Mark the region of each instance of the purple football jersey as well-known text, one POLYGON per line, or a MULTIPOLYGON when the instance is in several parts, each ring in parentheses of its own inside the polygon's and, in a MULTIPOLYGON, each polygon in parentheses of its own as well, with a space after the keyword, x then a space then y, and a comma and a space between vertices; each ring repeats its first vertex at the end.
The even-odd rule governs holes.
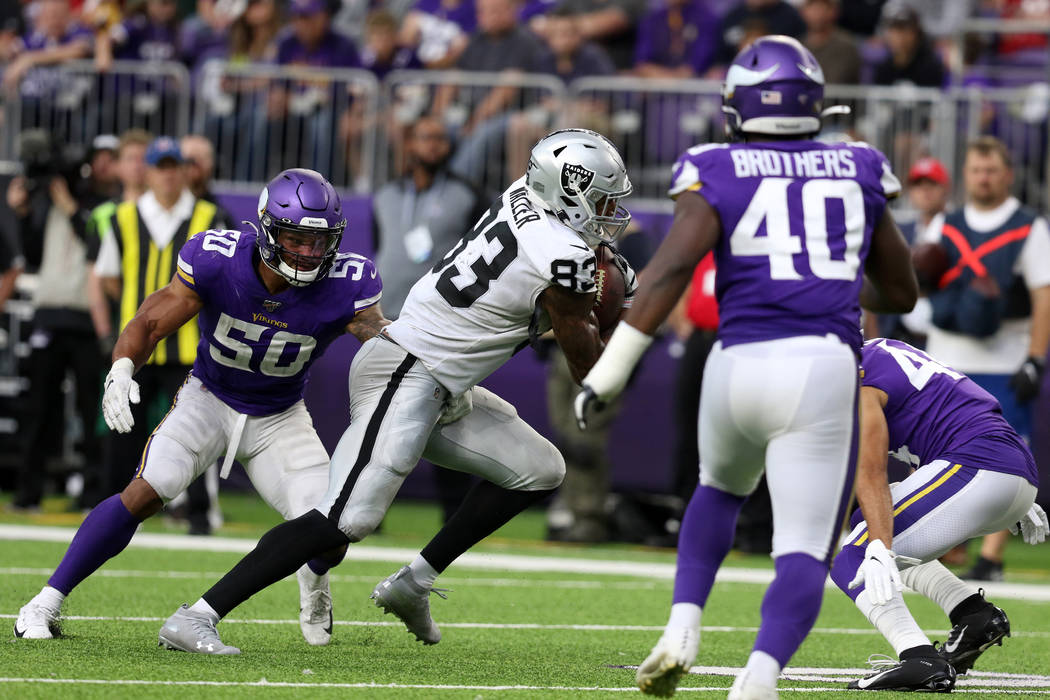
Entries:
POLYGON ((382 284, 372 260, 350 253, 340 253, 327 276, 305 287, 292 287, 276 294, 269 293, 257 274, 257 234, 247 231, 206 231, 188 240, 179 252, 177 277, 200 296, 204 303, 198 317, 201 338, 192 372, 208 389, 234 409, 251 416, 270 415, 284 410, 302 398, 308 368, 341 333, 357 312, 379 302, 382 284))
POLYGON ((715 144, 694 147, 682 155, 674 166, 671 197, 692 191, 704 197, 719 215, 723 232, 716 247, 716 293, 720 314, 719 338, 725 346, 797 336, 835 334, 859 353, 861 347, 859 293, 872 233, 884 211, 887 199, 898 195, 901 188, 882 153, 861 143, 825 143, 805 140, 761 143, 715 144))
POLYGON ((1038 476, 1033 456, 1023 440, 1002 416, 1000 404, 993 396, 963 374, 937 362, 921 351, 903 342, 889 339, 875 339, 865 344, 862 351, 863 385, 881 389, 889 396, 884 410, 889 431, 889 452, 902 461, 916 467, 941 459, 971 467, 1018 475, 1038 487, 1038 476))

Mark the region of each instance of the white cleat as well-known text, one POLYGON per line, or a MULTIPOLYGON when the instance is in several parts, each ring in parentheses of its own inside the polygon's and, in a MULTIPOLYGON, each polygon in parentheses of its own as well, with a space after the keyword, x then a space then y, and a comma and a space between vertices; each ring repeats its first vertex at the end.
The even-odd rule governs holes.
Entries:
POLYGON ((321 646, 329 644, 333 629, 332 601, 328 573, 319 576, 312 571, 308 565, 304 565, 297 573, 300 592, 300 626, 303 637, 310 645, 321 646))
POLYGON ((214 624, 207 615, 190 610, 184 603, 164 624, 160 630, 158 645, 172 650, 215 655, 236 655, 241 653, 238 648, 224 644, 219 637, 214 624))
POLYGON ((432 592, 443 598, 445 589, 426 588, 418 584, 414 579, 409 568, 405 566, 377 584, 371 596, 376 605, 388 613, 393 614, 404 622, 408 631, 412 633, 417 639, 427 645, 437 644, 441 639, 441 632, 430 615, 429 594, 432 592))
POLYGON ((16 637, 27 639, 51 639, 60 635, 59 622, 59 612, 36 602, 34 598, 21 608, 14 624, 14 633, 16 637))
POLYGON ((649 655, 639 667, 636 676, 637 685, 643 693, 660 697, 673 697, 680 678, 689 671, 697 658, 701 632, 698 628, 682 627, 668 627, 649 655))
POLYGON ((736 678, 730 690, 727 700, 778 700, 778 692, 776 688, 765 685, 761 685, 751 680, 749 672, 745 668, 736 678))

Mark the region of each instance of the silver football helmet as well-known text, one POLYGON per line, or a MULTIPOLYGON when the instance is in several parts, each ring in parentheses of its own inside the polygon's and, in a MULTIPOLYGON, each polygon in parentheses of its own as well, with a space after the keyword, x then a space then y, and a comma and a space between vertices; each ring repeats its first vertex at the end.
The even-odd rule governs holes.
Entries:
POLYGON ((541 139, 533 148, 526 174, 526 183, 545 207, 582 237, 589 247, 595 247, 603 242, 612 243, 625 230, 631 219, 631 213, 618 202, 633 191, 623 160, 615 147, 605 136, 586 129, 573 128, 556 131, 541 139))

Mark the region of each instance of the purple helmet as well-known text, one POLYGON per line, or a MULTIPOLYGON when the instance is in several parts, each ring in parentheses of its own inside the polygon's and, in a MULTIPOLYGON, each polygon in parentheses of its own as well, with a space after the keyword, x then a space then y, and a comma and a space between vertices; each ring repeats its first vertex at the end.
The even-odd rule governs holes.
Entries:
POLYGON ((737 137, 741 133, 771 135, 802 135, 813 134, 820 131, 824 92, 824 77, 820 66, 811 52, 795 39, 784 35, 773 35, 759 38, 737 55, 727 73, 723 86, 723 111, 726 116, 726 133, 731 137, 737 137))
POLYGON ((265 264, 284 278, 293 286, 304 286, 322 278, 327 274, 335 258, 346 223, 341 208, 340 198, 332 185, 316 171, 300 168, 284 170, 264 188, 259 198, 258 211, 261 230, 258 242, 261 257, 265 264))

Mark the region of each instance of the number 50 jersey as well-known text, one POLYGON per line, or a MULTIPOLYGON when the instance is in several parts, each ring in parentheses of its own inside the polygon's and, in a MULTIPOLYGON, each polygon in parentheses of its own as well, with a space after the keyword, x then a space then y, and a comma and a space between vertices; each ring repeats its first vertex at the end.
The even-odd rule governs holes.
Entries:
POLYGON ((177 278, 197 293, 204 303, 198 317, 201 335, 192 372, 210 391, 235 410, 251 416, 275 415, 302 399, 308 369, 334 339, 341 335, 357 312, 379 302, 382 283, 371 260, 352 253, 340 253, 327 276, 305 287, 292 287, 271 295, 257 274, 257 241, 255 232, 228 230, 202 232, 186 242, 179 252, 177 278))
POLYGON ((716 293, 720 314, 719 337, 724 346, 796 336, 836 334, 859 354, 861 344, 859 295, 864 262, 868 253, 872 232, 882 216, 888 199, 898 195, 901 188, 882 153, 861 143, 825 143, 805 140, 696 146, 682 155, 674 166, 670 196, 674 198, 685 192, 698 192, 719 214, 723 232, 716 248, 716 293))
POLYGON ((455 247, 412 287, 397 320, 387 327, 386 333, 406 350, 417 357, 437 380, 455 395, 467 390, 507 361, 528 338, 530 324, 539 294, 551 285, 560 285, 580 294, 594 291, 595 256, 580 237, 534 202, 522 177, 508 188, 469 233, 455 247))

